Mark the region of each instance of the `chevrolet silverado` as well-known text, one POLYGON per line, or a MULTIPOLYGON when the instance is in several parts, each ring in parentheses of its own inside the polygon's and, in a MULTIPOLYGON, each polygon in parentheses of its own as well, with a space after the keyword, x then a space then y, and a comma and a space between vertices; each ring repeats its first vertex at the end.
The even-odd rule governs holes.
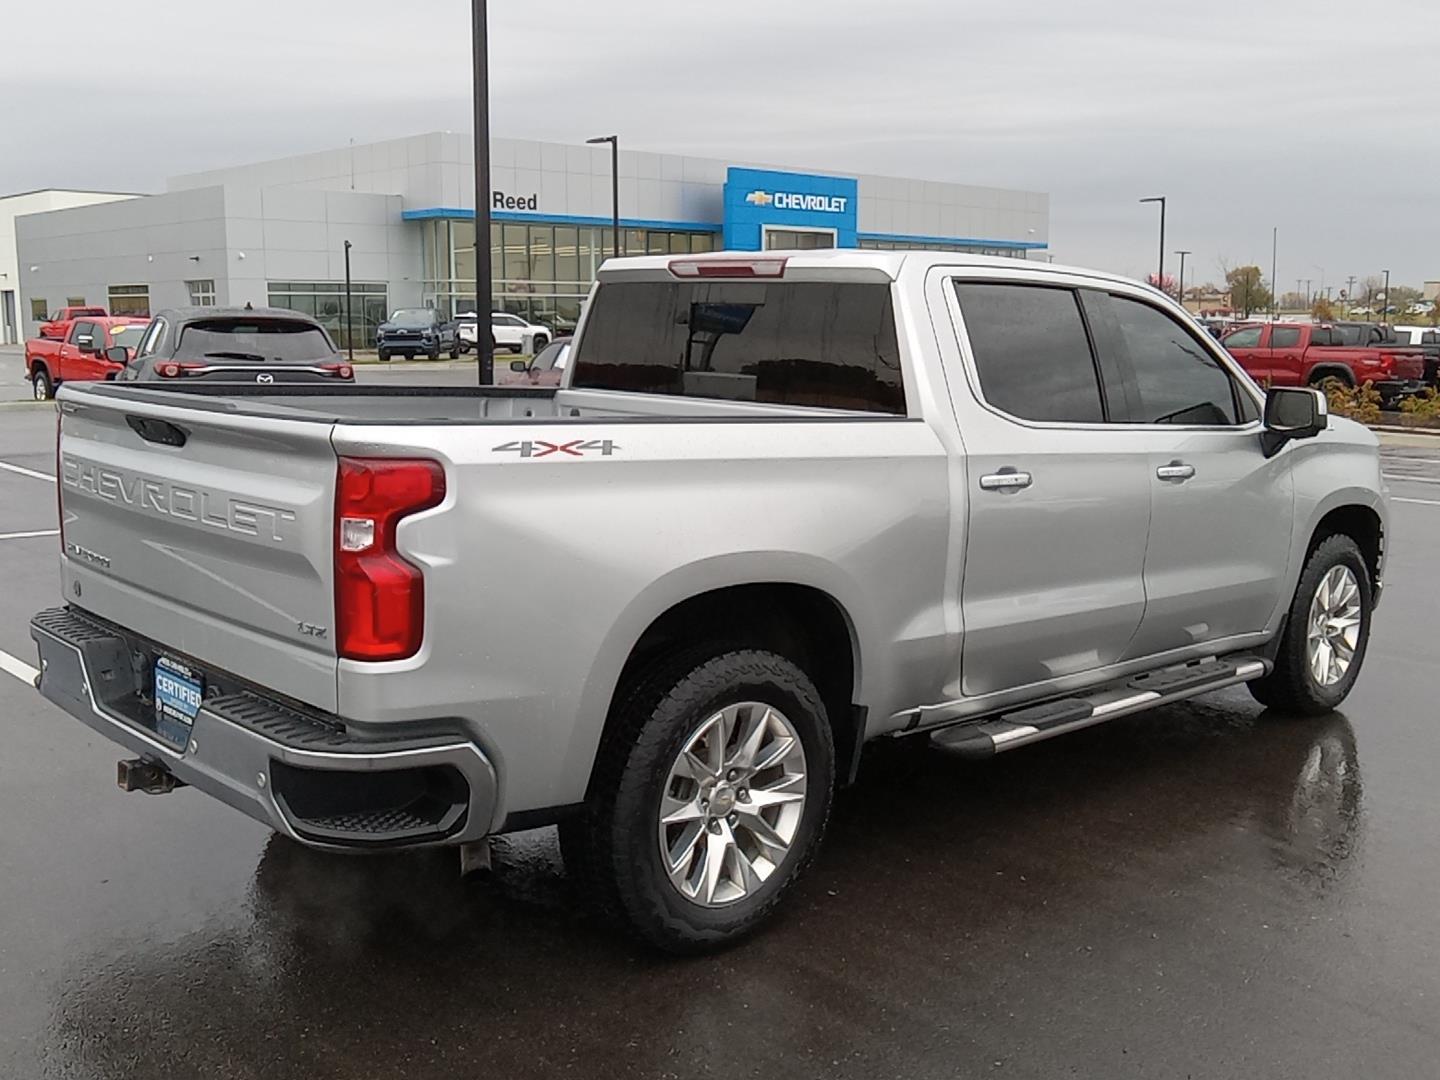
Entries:
POLYGON ((306 845, 338 851, 477 842, 493 834, 558 823, 565 861, 597 908, 660 948, 689 951, 734 941, 768 916, 816 853, 837 787, 851 781, 868 740, 917 737, 960 757, 981 758, 1239 683, 1278 714, 1321 715, 1345 699, 1360 672, 1383 570, 1387 518, 1375 437, 1303 386, 1261 390, 1220 346, 1157 290, 1099 272, 961 254, 850 250, 613 259, 600 271, 558 388, 428 388, 397 395, 374 386, 65 386, 58 398, 62 603, 33 617, 44 696, 136 757, 121 763, 121 786, 161 792, 188 783, 306 845))

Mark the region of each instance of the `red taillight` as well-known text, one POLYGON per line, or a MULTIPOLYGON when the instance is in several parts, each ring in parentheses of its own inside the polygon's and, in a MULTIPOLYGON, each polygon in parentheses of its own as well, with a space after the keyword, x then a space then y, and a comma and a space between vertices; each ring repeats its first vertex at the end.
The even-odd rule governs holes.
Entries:
POLYGON ((206 369, 210 365, 203 363, 164 361, 155 365, 155 373, 162 378, 175 378, 189 373, 206 369))
POLYGON ((353 368, 349 363, 343 362, 326 362, 318 365, 324 370, 344 380, 349 380, 353 378, 353 368))
POLYGON ((340 657, 365 661, 396 660, 415 655, 422 643, 424 616, 424 581, 420 569, 400 556, 396 548, 396 530, 401 518, 439 504, 445 496, 444 468, 433 460, 340 458, 338 469, 334 550, 336 645, 340 657))
POLYGON ((783 257, 748 259, 675 259, 668 262, 668 269, 674 276, 684 278, 779 278, 783 276, 787 259, 783 257))

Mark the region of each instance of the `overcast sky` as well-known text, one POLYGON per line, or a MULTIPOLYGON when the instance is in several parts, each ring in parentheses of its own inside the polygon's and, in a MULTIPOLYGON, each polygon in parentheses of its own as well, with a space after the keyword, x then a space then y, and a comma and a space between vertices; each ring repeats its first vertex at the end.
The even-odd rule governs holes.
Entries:
MULTIPOLYGON (((1220 278, 1219 262, 1270 264, 1271 226, 1279 226, 1279 283, 1288 291, 1299 277, 1332 285, 1390 268, 1398 283, 1440 277, 1440 111, 1432 59, 1440 18, 1436 0, 1395 0, 1375 5, 1263 0, 1242 4, 1115 0, 563 0, 490 0, 492 127, 497 135, 569 141, 616 131, 630 148, 1039 190, 1050 193, 1052 250, 1057 260, 1144 275, 1157 261, 1156 208, 1135 202, 1144 195, 1168 195, 1167 266, 1174 273, 1174 248, 1190 248, 1198 281, 1220 278)), ((47 186, 159 191, 168 175, 431 130, 470 130, 469 5, 463 0, 258 0, 204 4, 72 1, 62 6, 7 4, 0 99, 0 193, 47 186)))

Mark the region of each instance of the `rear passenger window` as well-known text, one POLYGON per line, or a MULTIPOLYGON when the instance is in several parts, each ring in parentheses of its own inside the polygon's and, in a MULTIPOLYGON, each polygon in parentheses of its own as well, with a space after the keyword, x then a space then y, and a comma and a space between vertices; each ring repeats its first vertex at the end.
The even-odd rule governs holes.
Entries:
POLYGON ((1223 338, 1222 343, 1227 349, 1240 348, 1253 348, 1259 345, 1262 329, 1258 327, 1252 327, 1233 332, 1223 338))
POLYGON ((1131 422, 1159 424, 1204 425, 1234 425, 1237 421, 1235 390, 1229 374, 1199 340, 1174 318, 1144 303, 1120 296, 1111 296, 1111 303, 1136 380, 1140 413, 1130 418, 1131 422))
POLYGON ((1293 348, 1299 344, 1301 333, 1299 327, 1293 327, 1275 326, 1272 330, 1271 348, 1293 348))
POLYGON ((1076 296, 1071 290, 1051 287, 994 283, 957 282, 955 286, 984 399, 992 406, 1016 417, 1040 422, 1102 423, 1104 418, 1095 364, 1076 296))
POLYGON ((716 281, 699 283, 623 282, 602 285, 594 296, 573 362, 572 389, 596 389, 794 405, 904 415, 906 407, 889 283, 757 281, 716 281))

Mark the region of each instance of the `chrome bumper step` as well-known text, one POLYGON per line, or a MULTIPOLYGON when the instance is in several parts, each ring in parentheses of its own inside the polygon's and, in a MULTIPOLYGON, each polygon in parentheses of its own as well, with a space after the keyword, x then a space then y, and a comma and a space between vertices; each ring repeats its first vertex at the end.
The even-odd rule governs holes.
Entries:
POLYGON ((1110 720, 1259 678, 1271 671, 1271 662, 1258 657, 1244 656, 1219 659, 1206 659, 1150 672, 1098 688, 1083 695, 1057 699, 987 719, 945 727, 931 734, 930 740, 935 747, 966 758, 983 758, 1110 720))

